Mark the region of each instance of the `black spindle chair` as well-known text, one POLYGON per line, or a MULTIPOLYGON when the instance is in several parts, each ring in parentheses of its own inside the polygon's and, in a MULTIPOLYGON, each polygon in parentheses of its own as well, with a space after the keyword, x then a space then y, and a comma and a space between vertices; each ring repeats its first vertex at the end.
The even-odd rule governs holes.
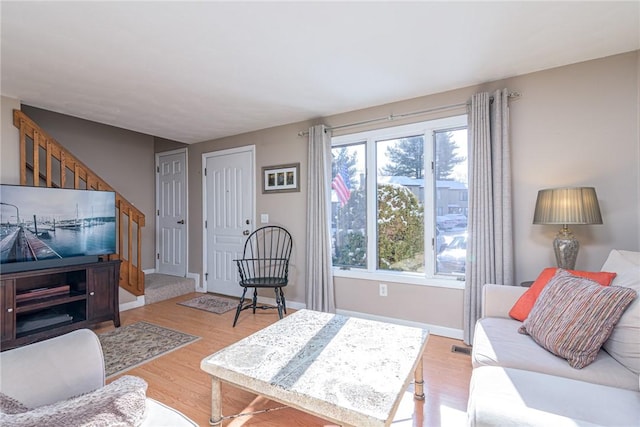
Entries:
POLYGON ((286 312, 286 302, 282 288, 288 284, 288 277, 289 261, 292 249, 292 237, 286 229, 278 226, 266 226, 258 229, 249 235, 244 247, 243 258, 234 260, 237 264, 240 277, 239 285, 243 287, 243 292, 235 314, 233 325, 234 328, 241 311, 252 308, 254 315, 257 308, 264 309, 276 308, 281 320, 286 312), (269 306, 257 306, 258 288, 270 288, 274 289, 277 307, 269 306), (252 301, 245 304, 245 296, 248 288, 254 288, 252 301))

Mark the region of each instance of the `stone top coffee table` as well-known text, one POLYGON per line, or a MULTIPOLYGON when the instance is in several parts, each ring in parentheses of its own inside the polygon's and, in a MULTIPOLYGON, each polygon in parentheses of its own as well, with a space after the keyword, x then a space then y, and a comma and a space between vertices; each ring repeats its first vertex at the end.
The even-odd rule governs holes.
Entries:
POLYGON ((345 426, 390 426, 404 392, 415 374, 415 398, 424 400, 423 387, 422 357, 428 338, 428 330, 307 310, 301 310, 201 360, 201 369, 212 375, 212 425, 219 425, 223 419, 221 408, 220 381, 254 393, 345 426))

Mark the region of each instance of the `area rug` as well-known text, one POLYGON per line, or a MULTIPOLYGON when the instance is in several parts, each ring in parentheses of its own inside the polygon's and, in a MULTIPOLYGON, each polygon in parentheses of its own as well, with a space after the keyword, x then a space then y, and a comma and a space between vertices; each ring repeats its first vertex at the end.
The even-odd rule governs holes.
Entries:
POLYGON ((106 376, 110 377, 131 369, 191 343, 201 338, 199 337, 166 328, 150 323, 141 321, 136 323, 124 326, 98 335, 104 354, 106 376))
POLYGON ((222 314, 226 312, 237 308, 239 301, 232 299, 207 294, 191 299, 177 304, 218 314, 222 314))

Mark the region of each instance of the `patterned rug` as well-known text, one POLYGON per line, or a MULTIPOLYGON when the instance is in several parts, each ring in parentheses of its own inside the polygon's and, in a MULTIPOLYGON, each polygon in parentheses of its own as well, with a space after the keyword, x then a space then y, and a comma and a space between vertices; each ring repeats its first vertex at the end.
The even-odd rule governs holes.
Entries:
POLYGON ((124 326, 98 335, 104 354, 106 376, 109 377, 124 372, 191 343, 201 338, 146 322, 141 321, 133 324, 124 326))
POLYGON ((177 304, 219 314, 222 314, 228 311, 236 309, 239 301, 237 300, 206 294, 201 296, 192 299, 177 304))

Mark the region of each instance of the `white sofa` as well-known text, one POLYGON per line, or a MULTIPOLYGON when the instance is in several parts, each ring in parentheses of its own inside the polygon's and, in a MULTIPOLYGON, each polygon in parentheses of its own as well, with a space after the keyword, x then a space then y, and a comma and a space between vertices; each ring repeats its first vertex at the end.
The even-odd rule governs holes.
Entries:
MULTIPOLYGON (((640 296, 628 307, 608 340, 626 341, 624 351, 618 355, 619 347, 609 346, 609 341, 602 347, 610 347, 608 352, 602 348, 594 362, 581 369, 572 368, 565 359, 558 357, 541 347, 530 336, 517 333, 522 323, 509 317, 509 310, 527 288, 489 284, 483 287, 482 317, 476 324, 472 354, 473 369, 468 407, 468 425, 473 426, 640 426, 640 382, 638 364, 640 360, 640 296)), ((601 270, 619 273, 610 286, 632 287, 640 294, 640 253, 613 250, 601 270)))
MULTIPOLYGON (((76 396, 98 390, 105 386, 105 372, 102 348, 96 334, 89 329, 80 329, 61 336, 0 353, 0 392, 30 408, 36 408, 61 402, 76 396)), ((166 427, 196 426, 198 425, 179 412, 153 399, 146 398, 144 416, 141 426, 166 427)))

